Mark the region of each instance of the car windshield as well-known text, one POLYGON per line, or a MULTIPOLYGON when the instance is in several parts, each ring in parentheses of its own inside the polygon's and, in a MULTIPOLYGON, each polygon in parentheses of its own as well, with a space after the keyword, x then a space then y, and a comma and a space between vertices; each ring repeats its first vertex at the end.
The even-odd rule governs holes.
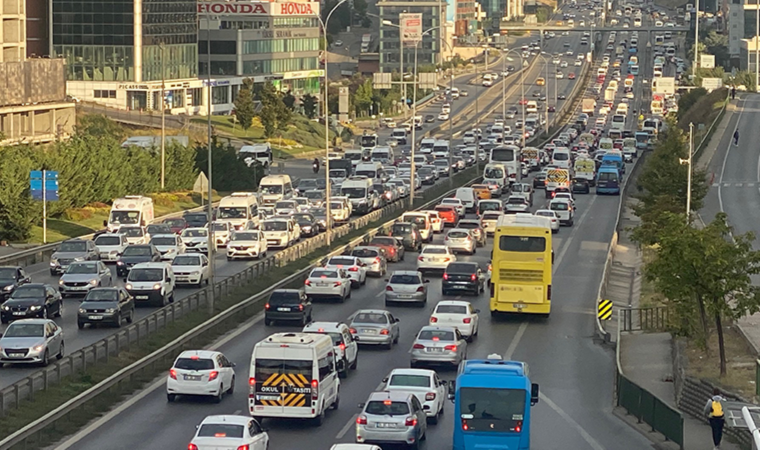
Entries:
POLYGON ((58 252, 71 253, 82 253, 87 251, 87 247, 85 242, 64 242, 59 246, 58 252))
POLYGON ((504 178, 504 173, 503 169, 499 168, 487 168, 484 174, 484 178, 499 179, 504 178))
POLYGON ((526 390, 518 389, 486 388, 471 388, 463 387, 459 390, 461 410, 461 418, 466 421, 469 430, 479 432, 511 432, 520 433, 526 406, 526 390))
POLYGON ((417 275, 409 274, 395 274, 391 276, 389 283, 391 284, 410 285, 418 285, 421 283, 419 278, 417 275))
MULTIPOLYGON (((495 210, 500 210, 502 205, 498 202, 481 202, 480 201, 479 206, 480 211, 495 210)), ((513 186, 513 192, 519 192, 514 189, 514 187, 513 186)))
POLYGON ((430 387, 431 383, 431 377, 424 375, 398 374, 393 374, 388 382, 388 386, 398 386, 421 387, 430 387))
POLYGON ((199 213, 195 214, 187 214, 183 217, 188 224, 193 224, 193 226, 200 226, 204 225, 207 221, 207 215, 204 213, 199 213))
POLYGON ((282 194, 283 192, 283 186, 281 185, 262 185, 264 186, 260 186, 260 192, 264 194, 282 194))
POLYGON ((11 296, 11 298, 16 299, 45 298, 45 288, 41 287, 29 287, 23 286, 16 289, 11 296))
POLYGON ((435 312, 439 314, 468 314, 467 307, 463 305, 440 305, 440 303, 437 307, 435 312))
POLYGON ((366 414, 386 416, 392 416, 405 415, 409 414, 409 405, 405 402, 397 402, 375 401, 371 401, 366 405, 365 412, 366 414))
POLYGON ((32 324, 14 323, 9 326, 3 336, 7 338, 14 337, 40 337, 44 336, 44 328, 45 328, 43 324, 32 324))
POLYGON ((186 222, 184 219, 168 219, 163 221, 163 223, 171 227, 180 227, 185 226, 186 222))
POLYGON ((352 322, 362 324, 387 324, 388 320, 385 314, 379 313, 373 313, 358 313, 354 318, 352 322))
POLYGON ((110 223, 117 224, 137 224, 140 214, 138 211, 112 211, 110 218, 110 223))
POLYGON ((220 231, 225 232, 229 230, 228 223, 224 222, 218 222, 212 224, 213 229, 216 233, 220 231))
POLYGON ((509 204, 523 204, 526 202, 524 198, 519 198, 511 197, 513 198, 509 198, 507 202, 509 204))
POLYGON ((287 231, 288 227, 287 222, 283 221, 265 221, 262 225, 263 231, 287 231))
POLYGON ((171 246, 176 245, 176 241, 174 237, 157 237, 150 240, 153 245, 160 246, 171 246))
POLYGON ((174 266, 197 266, 201 264, 201 260, 200 256, 192 255, 179 255, 173 259, 172 264, 174 266))
POLYGON ((268 302, 273 306, 280 305, 285 305, 300 304, 300 296, 298 292, 276 291, 271 294, 268 302))
POLYGON ((113 302, 117 301, 117 291, 114 289, 93 289, 86 295, 85 301, 104 301, 113 302))
POLYGON ((150 234, 154 235, 163 234, 172 234, 170 227, 162 224, 158 224, 154 225, 149 225, 146 229, 146 231, 150 234))
POLYGON ((412 227, 409 225, 401 225, 395 224, 397 225, 393 225, 392 232, 395 233, 409 233, 412 231, 412 227))
POLYGON ((475 263, 452 263, 447 266, 446 273, 468 274, 472 274, 477 271, 477 267, 475 263))
POLYGON ((174 368, 178 369, 199 371, 202 370, 210 370, 214 369, 214 363, 212 359, 193 357, 189 358, 180 358, 174 363, 174 368))
POLYGON ((363 198, 366 196, 366 188, 341 188, 341 195, 354 199, 363 198))
POLYGON ((281 201, 275 203, 275 209, 295 209, 297 205, 296 202, 292 201, 281 201))
POLYGON ((98 246, 117 246, 121 244, 121 239, 117 236, 101 236, 95 239, 95 244, 98 246))
POLYGON ((317 183, 315 179, 302 179, 298 184, 298 188, 301 192, 302 191, 313 189, 316 189, 317 185, 317 183))
POLYGON ((560 211, 565 211, 569 209, 569 207, 567 203, 563 202, 553 202, 549 205, 551 210, 560 211))
POLYGON ((0 268, 0 280, 15 280, 17 275, 17 269, 13 268, 0 268))
POLYGON ((238 232, 234 234, 233 235, 231 239, 233 241, 258 241, 259 237, 258 233, 252 232, 238 232))
POLYGON ((76 263, 69 266, 65 273, 68 274, 94 274, 98 272, 97 265, 89 263, 79 264, 76 263))
POLYGON ((123 251, 123 256, 150 256, 152 253, 150 247, 146 247, 140 246, 141 247, 133 246, 129 246, 123 251))
POLYGON ((372 245, 395 246, 396 245, 398 241, 397 241, 393 238, 388 238, 376 237, 369 243, 372 245))
POLYGON ((202 424, 198 431, 197 437, 233 438, 237 438, 240 439, 244 437, 244 426, 240 425, 226 424, 202 424))
MULTIPOLYGON (((482 220, 486 221, 491 220, 498 220, 498 218, 502 215, 499 213, 486 213, 482 216, 482 220)), ((460 224, 459 226, 463 228, 469 228, 466 226, 462 226, 465 224, 460 224)))
POLYGON ((223 219, 241 219, 247 217, 247 207, 220 207, 218 211, 218 218, 223 219))
POLYGON ((163 269, 157 268, 150 268, 152 269, 144 268, 139 268, 137 269, 132 269, 129 274, 128 281, 141 282, 152 282, 161 281, 163 278, 163 269))
POLYGON ((308 191, 303 195, 307 198, 311 200, 320 200, 324 199, 324 193, 320 191, 308 191))
POLYGON ((362 249, 355 249, 351 252, 351 256, 353 256, 363 258, 374 257, 379 256, 378 252, 379 251, 370 249, 364 248, 362 249))
POLYGON ((428 247, 424 248, 422 253, 427 254, 446 254, 447 252, 445 248, 432 247, 428 247))
POLYGON ((125 228, 121 228, 118 232, 125 235, 128 237, 141 237, 145 234, 142 228, 132 227, 127 227, 125 228))
POLYGON ((418 339, 421 340, 446 341, 455 341, 455 332, 448 330, 425 329, 419 332, 418 339))
POLYGON ((207 237, 208 233, 206 229, 198 229, 194 230, 187 230, 183 231, 182 236, 183 237, 207 237))
POLYGON ((293 215, 294 219, 300 224, 306 224, 310 223, 314 221, 314 217, 310 214, 304 214, 306 213, 302 214, 297 214, 293 215))
POLYGON ((538 216, 548 217, 552 218, 555 217, 555 213, 551 211, 536 211, 535 215, 538 216))

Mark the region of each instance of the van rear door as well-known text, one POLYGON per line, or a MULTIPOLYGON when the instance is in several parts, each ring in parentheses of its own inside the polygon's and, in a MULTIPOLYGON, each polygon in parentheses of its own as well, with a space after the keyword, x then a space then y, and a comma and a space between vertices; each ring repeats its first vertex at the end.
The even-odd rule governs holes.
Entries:
POLYGON ((255 379, 256 383, 254 409, 258 406, 265 406, 265 415, 285 414, 286 408, 299 407, 311 407, 311 383, 313 367, 313 360, 267 359, 257 357, 255 361, 255 379))

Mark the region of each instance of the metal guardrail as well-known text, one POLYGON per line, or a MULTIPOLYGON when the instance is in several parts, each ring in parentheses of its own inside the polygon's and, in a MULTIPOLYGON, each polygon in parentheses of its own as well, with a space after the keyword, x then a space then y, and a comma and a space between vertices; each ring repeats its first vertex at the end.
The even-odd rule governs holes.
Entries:
POLYGON ((671 318, 671 308, 666 306, 656 306, 658 307, 634 308, 622 308, 618 311, 621 317, 622 332, 644 331, 651 332, 667 331, 671 318))
MULTIPOLYGON (((73 410, 86 404, 101 395, 107 395, 112 388, 132 379, 142 371, 162 364, 167 365, 175 358, 177 353, 203 336, 203 334, 218 327, 230 329, 239 315, 250 318, 256 305, 266 300, 273 290, 304 279, 315 265, 312 265, 279 282, 262 292, 253 295, 220 313, 145 357, 111 376, 4 439, 0 443, 0 449, 8 449, 38 435, 73 410)), ((338 255, 374 236, 379 232, 388 228, 397 219, 393 219, 332 252, 328 256, 338 255)), ((105 360, 113 352, 119 350, 119 337, 116 344, 99 351, 96 345, 90 346, 95 348, 90 353, 97 363, 98 357, 105 360)), ((195 308, 205 305, 208 288, 193 295, 195 308)), ((426 210, 455 191, 448 191, 417 208, 426 210)), ((182 308, 191 301, 189 297, 149 316, 152 317, 178 305, 182 308)), ((481 178, 475 177, 463 185, 476 184, 481 178)), ((49 380, 46 369, 43 384, 45 388, 49 380)), ((150 331, 150 322, 147 318, 137 323, 147 322, 147 330, 150 331)), ((83 352, 83 363, 86 367, 87 355, 83 352)), ((52 369, 60 371, 60 366, 58 362, 52 369)), ((136 323, 123 331, 134 330, 136 323)), ((154 330, 158 328, 160 322, 154 321, 154 330)), ((213 288, 220 287, 218 282, 213 288)), ((99 347, 104 345, 102 340, 99 347)), ((231 277, 224 281, 236 278, 231 277)))

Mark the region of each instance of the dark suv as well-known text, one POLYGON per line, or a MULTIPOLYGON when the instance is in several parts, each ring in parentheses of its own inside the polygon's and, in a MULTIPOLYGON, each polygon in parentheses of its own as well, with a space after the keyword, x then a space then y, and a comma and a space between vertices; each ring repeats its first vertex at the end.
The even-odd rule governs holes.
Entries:
POLYGON ((472 293, 477 296, 484 291, 485 280, 485 276, 477 263, 469 262, 455 262, 448 265, 443 274, 442 292, 444 296, 454 292, 461 292, 463 291, 472 293))
POLYGON ((406 250, 417 251, 421 250, 422 240, 421 234, 419 231, 417 224, 408 222, 398 222, 392 225, 390 236, 398 237, 402 239, 403 244, 406 250))
POLYGON ((312 321, 312 303, 307 297, 303 289, 278 289, 272 292, 268 301, 265 306, 265 325, 270 326, 276 321, 298 321, 302 326, 312 321))

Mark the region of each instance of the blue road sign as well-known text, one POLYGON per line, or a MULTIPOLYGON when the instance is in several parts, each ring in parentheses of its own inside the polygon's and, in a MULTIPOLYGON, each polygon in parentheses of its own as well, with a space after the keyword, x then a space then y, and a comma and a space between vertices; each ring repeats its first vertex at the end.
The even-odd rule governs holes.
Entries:
POLYGON ((30 187, 32 198, 36 200, 42 200, 51 201, 55 201, 59 200, 59 183, 58 181, 59 173, 55 171, 30 171, 30 187), (43 181, 44 183, 44 195, 43 192, 43 181), (43 178, 43 172, 44 172, 44 181, 43 178))

